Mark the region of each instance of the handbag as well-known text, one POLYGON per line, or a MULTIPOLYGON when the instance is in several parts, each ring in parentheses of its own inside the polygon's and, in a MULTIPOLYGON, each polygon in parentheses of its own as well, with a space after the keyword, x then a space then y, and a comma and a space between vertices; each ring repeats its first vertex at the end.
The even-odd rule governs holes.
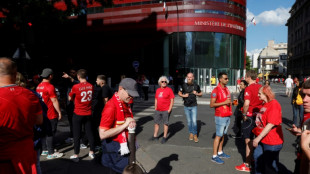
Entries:
POLYGON ((264 128, 256 127, 252 129, 253 134, 257 137, 262 131, 263 129, 264 128))
MULTIPOLYGON (((257 126, 252 129, 253 134, 257 137, 262 131, 264 128, 265 127, 261 127, 257 126)), ((263 123, 260 117, 258 116, 255 118, 259 119, 259 120, 261 124, 262 126, 263 124, 263 123)))

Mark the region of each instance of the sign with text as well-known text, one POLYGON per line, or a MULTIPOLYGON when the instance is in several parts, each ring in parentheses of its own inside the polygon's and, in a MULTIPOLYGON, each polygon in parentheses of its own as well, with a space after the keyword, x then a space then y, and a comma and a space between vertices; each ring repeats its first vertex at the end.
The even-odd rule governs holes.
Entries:
POLYGON ((229 22, 215 21, 195 21, 195 25, 200 26, 206 26, 219 27, 223 27, 236 29, 242 31, 244 31, 244 27, 237 24, 227 23, 229 22))

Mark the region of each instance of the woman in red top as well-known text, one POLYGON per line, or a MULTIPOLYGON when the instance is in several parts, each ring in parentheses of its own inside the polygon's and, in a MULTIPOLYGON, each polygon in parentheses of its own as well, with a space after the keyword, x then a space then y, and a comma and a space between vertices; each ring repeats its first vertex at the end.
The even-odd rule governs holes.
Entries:
POLYGON ((260 111, 256 118, 256 123, 257 127, 254 129, 261 131, 257 136, 253 141, 253 146, 256 147, 253 154, 255 162, 255 174, 265 173, 269 174, 270 173, 278 173, 279 153, 282 148, 283 144, 283 135, 281 123, 282 123, 282 116, 281 107, 277 100, 274 100, 275 96, 270 86, 266 86, 261 87, 258 94, 259 95, 259 99, 263 101, 263 106, 260 111))

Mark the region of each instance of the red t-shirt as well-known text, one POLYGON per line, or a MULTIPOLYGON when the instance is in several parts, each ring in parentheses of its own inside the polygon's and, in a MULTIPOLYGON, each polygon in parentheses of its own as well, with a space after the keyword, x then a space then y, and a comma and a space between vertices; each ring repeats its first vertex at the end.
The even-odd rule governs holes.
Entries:
POLYGON ((53 119, 58 118, 58 113, 54 107, 53 102, 52 103, 51 98, 55 98, 57 97, 56 93, 55 88, 51 83, 47 82, 41 82, 37 87, 36 91, 42 96, 42 99, 47 106, 48 107, 47 116, 49 119, 53 119))
MULTIPOLYGON (((116 119, 117 110, 116 106, 115 106, 113 101, 111 98, 106 104, 102 113, 99 128, 106 130, 110 130, 108 129, 113 128, 116 126, 117 117, 116 119)), ((132 117, 130 108, 129 104, 125 103, 121 101, 123 110, 124 112, 124 116, 125 118, 130 117, 132 117)), ((117 136, 115 136, 114 138, 113 136, 113 141, 117 141, 117 136)), ((128 131, 126 128, 125 131, 128 138, 128 131)))
MULTIPOLYGON (((1 115, 0 120, 0 148, 0 161, 5 160, 10 160, 15 168, 20 173, 31 173, 35 170, 36 155, 33 144, 33 129, 38 116, 42 114, 42 108, 39 101, 38 97, 29 90, 25 88, 18 86, 0 87, 0 111, 1 115), (21 167, 22 169, 25 172, 21 172, 21 167)), ((2 168, 1 171, 6 171, 6 168, 2 168)))
POLYGON ((283 144, 283 135, 281 123, 282 123, 282 114, 281 107, 277 100, 274 99, 274 100, 264 104, 262 108, 260 109, 260 113, 256 116, 260 118, 261 118, 262 123, 257 119, 256 120, 256 124, 261 126, 261 124, 263 124, 263 128, 264 127, 269 123, 270 123, 276 126, 275 128, 271 129, 269 133, 260 141, 263 143, 269 145, 278 145, 283 144))
POLYGON ((171 104, 171 99, 174 99, 175 97, 173 92, 171 88, 167 87, 163 88, 158 88, 156 91, 155 97, 157 100, 157 108, 154 108, 158 111, 167 111, 169 110, 170 102, 171 104))
MULTIPOLYGON (((219 109, 222 107, 220 106, 218 107, 216 107, 215 110, 215 116, 222 117, 227 117, 231 116, 231 114, 227 115, 226 113, 223 113, 224 109, 219 109)), ((220 103, 225 101, 218 101, 219 94, 218 87, 217 87, 215 88, 214 88, 211 94, 211 98, 215 98, 216 99, 215 103, 220 103)), ((225 89, 224 91, 229 99, 230 95, 230 93, 228 96, 228 94, 225 89)), ((226 109, 231 109, 228 107, 232 107, 230 106, 224 106, 227 107, 226 109)))
POLYGON ((73 86, 71 92, 69 93, 69 97, 74 98, 74 103, 75 107, 74 108, 74 112, 76 115, 83 116, 90 116, 92 112, 91 107, 92 97, 93 89, 93 85, 87 82, 82 82, 84 83, 80 83, 73 86))
POLYGON ((262 86, 259 84, 254 83, 245 88, 244 96, 244 100, 249 100, 250 102, 248 110, 246 114, 247 114, 247 116, 251 117, 253 113, 258 112, 259 112, 261 107, 262 107, 262 102, 264 101, 259 100, 258 94, 259 90, 262 86))

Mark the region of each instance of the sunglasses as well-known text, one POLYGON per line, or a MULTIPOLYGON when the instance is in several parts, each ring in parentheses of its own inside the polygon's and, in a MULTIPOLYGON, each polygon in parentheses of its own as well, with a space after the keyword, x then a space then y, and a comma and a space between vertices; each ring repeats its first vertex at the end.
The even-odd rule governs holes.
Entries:
POLYGON ((224 80, 228 80, 230 78, 224 78, 224 80))
POLYGON ((161 81, 161 83, 167 83, 167 81, 161 81))

